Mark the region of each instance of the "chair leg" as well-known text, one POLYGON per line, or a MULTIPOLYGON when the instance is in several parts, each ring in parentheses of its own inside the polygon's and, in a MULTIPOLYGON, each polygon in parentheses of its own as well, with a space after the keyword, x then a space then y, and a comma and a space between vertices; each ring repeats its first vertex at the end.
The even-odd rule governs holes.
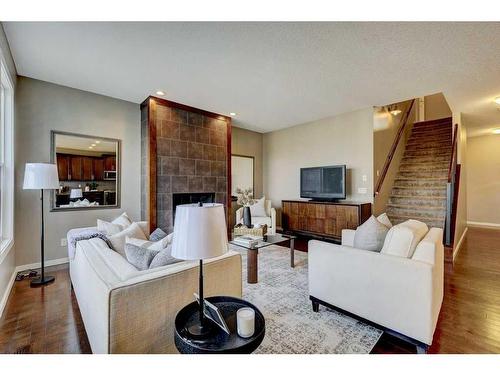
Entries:
POLYGON ((312 304, 313 312, 319 312, 319 303, 314 301, 312 301, 312 304))

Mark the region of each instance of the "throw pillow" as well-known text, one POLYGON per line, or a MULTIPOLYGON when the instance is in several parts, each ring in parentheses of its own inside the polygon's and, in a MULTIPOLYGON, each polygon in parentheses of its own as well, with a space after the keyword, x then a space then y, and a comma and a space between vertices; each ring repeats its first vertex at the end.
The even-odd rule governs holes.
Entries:
POLYGON ((137 223, 143 231, 146 236, 149 236, 149 223, 146 221, 139 221, 137 223))
POLYGON ((137 223, 132 223, 132 224, 120 232, 109 237, 109 241, 112 243, 113 249, 121 255, 126 258, 125 250, 124 250, 126 239, 127 237, 131 237, 144 240, 148 240, 147 239, 144 233, 137 223))
POLYGON ((158 241, 153 241, 141 239, 137 238, 127 237, 125 243, 128 243, 145 248, 146 248, 159 251, 167 247, 171 242, 171 235, 169 235, 158 241))
POLYGON ((168 245, 165 249, 162 250, 155 256, 150 265, 149 268, 150 269, 176 263, 183 261, 182 260, 174 258, 171 254, 172 249, 172 245, 168 245))
POLYGON ((138 270, 142 271, 148 269, 152 261, 159 252, 160 251, 153 250, 146 248, 134 245, 130 243, 125 243, 125 252, 127 261, 137 268, 138 270))
POLYGON ((408 258, 412 257, 416 247, 428 231, 428 227, 425 223, 415 220, 408 220, 392 227, 387 234, 381 253, 386 254, 408 258))
POLYGON ((386 213, 380 214, 382 215, 377 216, 377 220, 388 227, 389 228, 391 228, 393 226, 386 213))
POLYGON ((108 236, 116 234, 122 231, 124 228, 122 225, 116 224, 99 219, 97 219, 97 231, 102 232, 108 236))
POLYGON ((158 241, 166 237, 168 235, 162 229, 158 228, 157 228, 150 234, 149 239, 152 241, 158 241))
POLYGON ((261 197, 263 198, 257 200, 254 204, 250 205, 250 210, 252 218, 253 217, 263 217, 267 216, 265 209, 265 197, 261 197))
POLYGON ((132 221, 128 216, 126 212, 124 212, 118 217, 114 219, 111 223, 120 225, 124 227, 125 228, 132 224, 132 221))
POLYGON ((354 237, 354 247, 360 249, 377 252, 380 252, 383 246, 385 238, 389 228, 380 222, 372 215, 371 217, 356 229, 354 237))

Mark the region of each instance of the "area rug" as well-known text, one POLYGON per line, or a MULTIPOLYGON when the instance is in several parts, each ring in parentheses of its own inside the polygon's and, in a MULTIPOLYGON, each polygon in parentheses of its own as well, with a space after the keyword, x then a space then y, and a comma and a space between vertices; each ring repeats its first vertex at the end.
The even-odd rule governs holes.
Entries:
POLYGON ((266 320, 266 333, 264 341, 254 353, 267 354, 307 354, 316 353, 320 354, 335 353, 369 353, 382 335, 382 331, 331 309, 321 306, 319 314, 313 312, 308 293, 308 280, 307 253, 295 251, 295 268, 290 268, 290 254, 288 248, 274 245, 259 250, 258 284, 247 284, 246 250, 233 245, 230 248, 242 254, 243 282, 243 298, 249 301, 259 308, 266 320))

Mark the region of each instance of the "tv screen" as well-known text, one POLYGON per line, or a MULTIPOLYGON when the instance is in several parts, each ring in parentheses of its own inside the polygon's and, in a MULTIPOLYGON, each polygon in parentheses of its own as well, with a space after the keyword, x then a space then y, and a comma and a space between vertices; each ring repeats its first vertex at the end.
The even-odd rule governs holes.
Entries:
POLYGON ((309 198, 318 200, 322 200, 346 199, 346 165, 339 165, 337 166, 316 167, 308 168, 301 168, 300 183, 300 196, 303 198, 309 198))

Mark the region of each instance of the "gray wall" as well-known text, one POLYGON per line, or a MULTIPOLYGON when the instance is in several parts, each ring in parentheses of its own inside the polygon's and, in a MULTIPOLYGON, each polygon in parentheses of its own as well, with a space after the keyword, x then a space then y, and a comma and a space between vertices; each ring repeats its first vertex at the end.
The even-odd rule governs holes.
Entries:
POLYGON ((97 218, 110 219, 125 211, 134 219, 140 219, 140 107, 136 104, 24 77, 19 77, 16 92, 16 198, 15 213, 16 265, 32 264, 40 261, 39 242, 39 192, 30 190, 22 190, 25 162, 50 162, 50 130, 56 130, 122 139, 122 154, 121 209, 104 209, 69 212, 49 212, 49 199, 45 200, 46 218, 46 260, 58 259, 67 257, 66 247, 60 247, 60 239, 65 238, 68 229, 89 226, 95 226, 97 218))
MULTIPOLYGON (((13 246, 7 253, 7 251, 0 255, 0 316, 2 313, 3 306, 8 296, 8 292, 7 287, 14 271, 15 265, 15 249, 13 246)), ((2 25, 0 24, 0 58, 5 64, 11 77, 12 82, 16 85, 16 70, 2 25)))
POLYGON ((343 164, 347 164, 347 199, 366 202, 373 202, 373 108, 368 108, 316 121, 277 131, 264 134, 263 150, 264 154, 264 194, 271 200, 274 207, 280 208, 282 199, 298 199, 300 195, 300 168, 343 164), (358 192, 358 188, 367 188, 366 195, 358 192), (366 175, 366 181, 362 180, 366 175))

